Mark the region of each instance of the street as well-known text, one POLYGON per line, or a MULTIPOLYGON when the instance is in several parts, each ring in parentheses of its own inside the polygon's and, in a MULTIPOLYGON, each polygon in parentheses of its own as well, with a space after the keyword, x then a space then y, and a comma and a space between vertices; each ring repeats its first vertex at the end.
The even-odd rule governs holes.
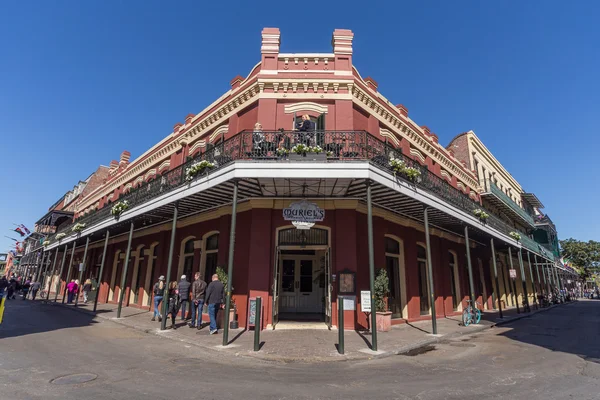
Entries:
POLYGON ((208 399, 518 399, 600 399, 600 345, 597 340, 600 329, 600 301, 582 301, 564 305, 509 324, 431 346, 413 354, 366 361, 315 363, 276 363, 205 350, 170 339, 144 333, 58 306, 17 300, 8 302, 3 323, 0 327, 0 399, 166 399, 185 398, 208 399))

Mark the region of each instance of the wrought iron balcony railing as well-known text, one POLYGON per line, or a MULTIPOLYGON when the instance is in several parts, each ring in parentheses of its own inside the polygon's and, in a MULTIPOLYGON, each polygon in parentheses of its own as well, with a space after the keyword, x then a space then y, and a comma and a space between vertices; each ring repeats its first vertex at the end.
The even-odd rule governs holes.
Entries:
POLYGON ((553 252, 549 250, 544 246, 538 243, 534 240, 530 238, 525 234, 521 233, 521 238, 520 243, 526 248, 539 254, 543 255, 551 260, 554 260, 554 256, 553 252))
POLYGON ((535 225, 533 217, 517 204, 507 195, 493 182, 487 179, 486 184, 487 191, 492 194, 498 198, 508 207, 515 213, 521 217, 528 225, 532 227, 535 225))
MULTIPOLYGON (((319 152, 319 157, 330 162, 339 162, 355 160, 369 161, 377 167, 391 171, 390 159, 394 158, 403 161, 407 167, 413 167, 421 173, 413 181, 401 174, 396 175, 400 178, 443 199, 454 206, 470 214, 476 209, 483 209, 489 216, 485 223, 500 232, 507 234, 514 229, 487 210, 463 192, 452 186, 446 180, 439 177, 414 160, 402 154, 400 150, 364 131, 318 131, 310 132, 288 131, 277 131, 261 132, 243 131, 238 134, 209 148, 203 153, 147 183, 143 183, 120 197, 119 201, 126 200, 131 208, 146 202, 151 199, 160 196, 186 184, 201 175, 191 176, 186 172, 196 163, 205 160, 213 164, 213 168, 207 168, 200 174, 204 176, 237 160, 280 161, 291 161, 301 149, 300 145, 311 147, 310 152, 319 152)), ((74 223, 82 223, 89 227, 97 222, 108 218, 111 214, 111 203, 101 208, 79 218, 71 224, 63 226, 55 233, 71 233, 74 223)), ((49 239, 54 243, 56 235, 49 239)))

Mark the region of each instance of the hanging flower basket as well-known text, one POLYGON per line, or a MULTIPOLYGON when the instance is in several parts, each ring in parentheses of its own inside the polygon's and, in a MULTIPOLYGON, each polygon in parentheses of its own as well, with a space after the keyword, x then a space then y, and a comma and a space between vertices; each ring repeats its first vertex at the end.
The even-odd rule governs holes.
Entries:
POLYGON ((288 156, 289 152, 287 149, 283 148, 279 148, 276 150, 276 154, 280 157, 288 156))
POLYGON ((111 214, 117 218, 126 210, 130 207, 127 200, 117 202, 111 209, 111 214))
POLYGON ((485 222, 489 217, 489 214, 484 211, 480 209, 475 209, 474 211, 473 209, 473 214, 477 217, 478 217, 481 222, 485 222))
POLYGON ((215 168, 215 164, 206 160, 203 160, 198 162, 193 163, 190 167, 186 168, 185 175, 185 180, 190 181, 194 179, 198 175, 203 173, 207 169, 215 168))
POLYGON ((292 147, 291 152, 300 155, 304 155, 304 156, 309 152, 311 148, 310 147, 303 144, 299 144, 292 147))
POLYGON ((512 231, 512 232, 509 233, 509 236, 518 242, 519 241, 521 240, 521 235, 517 232, 512 231))
POLYGON ((421 176, 421 172, 419 169, 412 167, 407 167, 405 162, 400 159, 391 157, 389 161, 389 165, 393 171, 394 175, 400 174, 410 181, 415 182, 421 176))
POLYGON ((86 224, 84 223, 77 223, 72 227, 72 231, 75 232, 79 233, 85 228, 86 224))
POLYGON ((56 239, 60 241, 62 238, 66 237, 66 234, 64 233, 59 233, 56 235, 56 239))
POLYGON ((47 246, 50 245, 50 241, 46 240, 41 244, 45 247, 47 246))

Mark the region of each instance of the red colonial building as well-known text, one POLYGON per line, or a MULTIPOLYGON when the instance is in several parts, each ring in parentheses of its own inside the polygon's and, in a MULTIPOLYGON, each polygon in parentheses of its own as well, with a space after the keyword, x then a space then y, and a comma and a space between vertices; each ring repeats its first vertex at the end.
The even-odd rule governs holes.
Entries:
MULTIPOLYGON (((433 307, 438 318, 459 313, 472 293, 485 308, 495 308, 498 296, 507 295, 506 285, 498 286, 495 276, 491 242, 500 256, 506 257, 509 247, 517 269, 523 250, 550 262, 544 255, 510 237, 511 226, 491 213, 485 223, 472 212, 481 207, 481 188, 476 174, 439 143, 435 133, 409 119, 407 108, 390 102, 379 92, 376 80, 362 76, 353 65, 352 31, 334 30, 331 53, 280 53, 280 29, 266 27, 262 32, 261 60, 246 75, 233 78, 229 90, 198 114, 190 114, 162 140, 132 162, 127 151, 110 163, 108 175, 102 184, 77 199, 74 222, 58 227, 45 249, 55 264, 47 275, 53 277, 52 291, 57 283, 78 277, 77 265, 84 263, 82 278, 91 277, 99 283, 98 302, 119 302, 122 293, 123 305, 148 309, 152 308, 152 286, 160 275, 167 275, 170 266, 170 281, 199 272, 207 282, 218 267, 232 268, 232 296, 240 326, 246 326, 249 298, 263 297, 264 327, 275 327, 284 320, 310 320, 337 326, 337 298, 344 296, 346 328, 368 328, 368 319, 361 307, 361 291, 371 290, 370 268, 386 270, 391 281, 387 301, 394 323, 431 318, 433 307), (111 215, 114 205, 127 204, 120 215, 111 215)), ((530 296, 537 290, 533 275, 523 272, 516 290, 530 296)))

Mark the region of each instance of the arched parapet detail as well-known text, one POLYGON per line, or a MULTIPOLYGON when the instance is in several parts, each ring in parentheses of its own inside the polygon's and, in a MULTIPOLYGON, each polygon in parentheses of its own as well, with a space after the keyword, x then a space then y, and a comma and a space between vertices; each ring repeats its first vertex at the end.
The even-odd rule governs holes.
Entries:
POLYGON ((146 172, 143 179, 144 181, 148 181, 148 179, 156 175, 156 169, 154 168, 146 172))
POLYGON ((425 162, 425 156, 417 149, 411 147, 410 152, 411 155, 417 158, 420 162, 424 164, 425 162))
POLYGON ((380 128, 380 135, 385 138, 389 139, 395 146, 399 146, 400 145, 400 141, 395 134, 387 129, 382 128, 381 130, 380 128))
POLYGON ((289 104, 284 107, 284 112, 287 114, 291 114, 296 112, 305 111, 310 111, 315 112, 321 114, 325 113, 329 112, 327 106, 312 102, 298 102, 300 103, 289 104))
POLYGON ((222 135, 228 132, 228 125, 223 125, 219 127, 210 135, 209 139, 209 143, 211 143, 217 138, 221 135, 222 135))
POLYGON ((189 150, 189 154, 190 156, 194 156, 195 153, 201 151, 199 150, 206 147, 206 140, 198 140, 191 146, 189 150))
POLYGON ((160 173, 166 169, 167 170, 169 169, 170 165, 170 160, 166 160, 160 164, 157 170, 158 170, 158 173, 160 173))
POLYGON ((144 177, 143 176, 139 176, 134 180, 133 185, 133 187, 136 187, 137 186, 144 181, 144 177))

